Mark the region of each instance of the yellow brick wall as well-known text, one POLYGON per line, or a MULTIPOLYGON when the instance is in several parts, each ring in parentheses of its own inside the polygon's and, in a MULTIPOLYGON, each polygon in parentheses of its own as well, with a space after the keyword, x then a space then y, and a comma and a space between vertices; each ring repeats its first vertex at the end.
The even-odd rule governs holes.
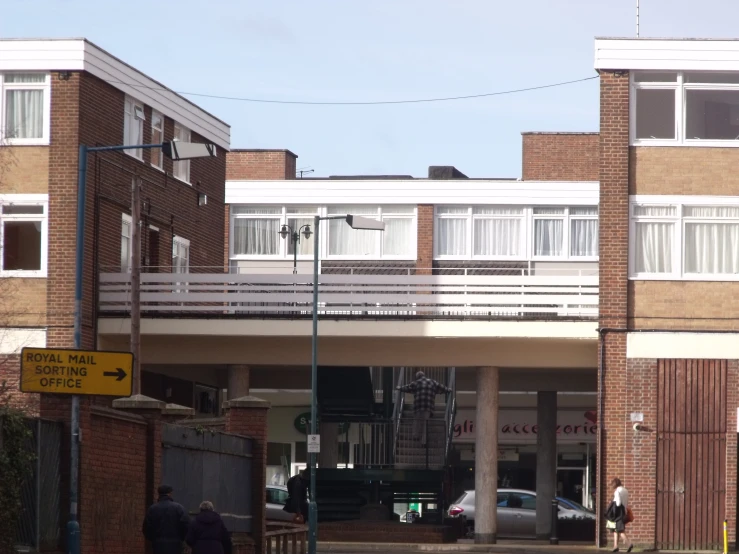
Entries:
POLYGON ((49 164, 49 148, 44 146, 21 146, 19 147, 2 147, 0 154, 0 193, 16 194, 20 193, 27 194, 48 194, 49 164))
POLYGON ((739 148, 671 147, 631 147, 630 152, 630 180, 629 194, 650 195, 702 195, 739 196, 739 148))
POLYGON ((46 324, 46 306, 47 284, 45 278, 1 278, 0 283, 0 328, 7 326, 11 327, 15 326, 36 325, 42 326, 46 324))

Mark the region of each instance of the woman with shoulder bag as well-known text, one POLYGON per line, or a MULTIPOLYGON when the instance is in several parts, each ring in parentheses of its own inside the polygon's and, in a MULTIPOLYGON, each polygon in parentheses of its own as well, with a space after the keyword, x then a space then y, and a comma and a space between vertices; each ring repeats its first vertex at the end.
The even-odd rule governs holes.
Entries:
POLYGON ((630 544, 626 552, 631 552, 634 545, 630 543, 625 532, 626 525, 633 521, 633 514, 629 506, 629 494, 619 478, 613 478, 610 484, 614 492, 614 497, 612 501, 609 505, 605 515, 607 522, 606 528, 613 533, 613 548, 612 552, 619 552, 619 539, 623 540, 623 544, 630 544))

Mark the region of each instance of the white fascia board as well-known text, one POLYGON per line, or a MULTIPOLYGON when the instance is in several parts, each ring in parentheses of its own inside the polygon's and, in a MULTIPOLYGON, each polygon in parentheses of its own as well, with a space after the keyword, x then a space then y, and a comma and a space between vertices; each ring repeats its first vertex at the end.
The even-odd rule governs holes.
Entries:
POLYGON ((627 334, 626 357, 632 359, 724 359, 732 360, 739 358, 739 333, 709 333, 673 332, 652 332, 646 333, 632 332, 627 334))
POLYGON ((125 63, 91 43, 83 39, 72 40, 0 40, 0 71, 86 71, 114 87, 180 123, 199 135, 225 149, 230 150, 230 126, 131 66, 125 63))
POLYGON ((588 206, 597 205, 599 200, 599 182, 500 181, 496 180, 368 180, 294 180, 258 181, 236 180, 226 181, 226 204, 270 205, 297 204, 317 205, 348 204, 354 205, 401 204, 469 205, 478 204, 588 206))
POLYGON ((612 70, 687 70, 710 71, 739 71, 739 41, 731 40, 671 40, 649 39, 595 39, 595 69, 612 70))

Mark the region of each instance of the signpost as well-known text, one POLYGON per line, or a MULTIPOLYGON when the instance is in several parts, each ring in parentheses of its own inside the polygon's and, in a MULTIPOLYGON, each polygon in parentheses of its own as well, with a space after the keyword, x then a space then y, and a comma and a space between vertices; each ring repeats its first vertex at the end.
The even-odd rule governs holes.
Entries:
POLYGON ((122 352, 87 351, 68 349, 23 348, 21 355, 21 373, 20 388, 23 393, 38 393, 83 395, 99 395, 121 397, 129 397, 132 393, 132 382, 133 354, 122 352))

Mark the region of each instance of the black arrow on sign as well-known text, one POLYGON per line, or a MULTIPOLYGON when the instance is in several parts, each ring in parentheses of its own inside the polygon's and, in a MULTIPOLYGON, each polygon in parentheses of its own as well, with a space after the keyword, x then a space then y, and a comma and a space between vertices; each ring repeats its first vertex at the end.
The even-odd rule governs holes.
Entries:
POLYGON ((127 373, 121 368, 116 368, 116 371, 107 371, 103 373, 104 376, 109 377, 117 377, 116 381, 122 381, 127 375, 127 373))

